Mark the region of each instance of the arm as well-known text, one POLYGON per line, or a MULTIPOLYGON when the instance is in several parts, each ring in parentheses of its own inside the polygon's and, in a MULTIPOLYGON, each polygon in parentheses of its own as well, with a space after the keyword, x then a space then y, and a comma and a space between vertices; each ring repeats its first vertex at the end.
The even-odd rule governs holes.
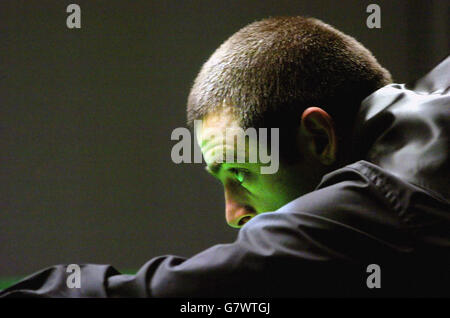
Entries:
POLYGON ((345 292, 354 292, 365 285, 367 263, 373 255, 380 257, 396 255, 403 248, 393 244, 389 232, 398 234, 396 220, 391 211, 358 193, 367 185, 365 180, 346 181, 345 186, 331 186, 311 193, 296 200, 278 211, 259 215, 250 220, 240 231, 235 243, 216 245, 188 259, 175 256, 162 256, 151 259, 134 275, 122 275, 111 266, 99 265, 81 265, 81 289, 69 289, 66 285, 67 274, 65 265, 57 265, 44 270, 3 291, 0 295, 21 296, 96 297, 174 297, 269 296, 295 296, 334 295, 345 296, 345 292), (382 233, 386 238, 375 237, 372 233, 382 233), (359 261, 364 261, 364 268, 359 261))

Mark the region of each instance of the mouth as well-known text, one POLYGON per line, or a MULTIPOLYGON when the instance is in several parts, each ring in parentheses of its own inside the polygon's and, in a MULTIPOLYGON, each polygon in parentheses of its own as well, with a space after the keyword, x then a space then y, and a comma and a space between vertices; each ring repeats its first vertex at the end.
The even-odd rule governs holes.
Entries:
POLYGON ((239 221, 238 226, 242 226, 246 223, 251 219, 251 216, 246 216, 244 217, 239 221))

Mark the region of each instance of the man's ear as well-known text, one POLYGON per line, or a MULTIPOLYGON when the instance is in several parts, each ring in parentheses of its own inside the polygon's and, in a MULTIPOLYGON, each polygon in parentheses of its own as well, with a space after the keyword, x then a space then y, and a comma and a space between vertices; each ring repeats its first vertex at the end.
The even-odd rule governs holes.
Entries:
POLYGON ((324 110, 318 107, 308 107, 303 113, 301 119, 301 132, 307 139, 307 147, 311 155, 325 165, 331 165, 336 161, 337 153, 337 141, 335 129, 331 116, 324 110))

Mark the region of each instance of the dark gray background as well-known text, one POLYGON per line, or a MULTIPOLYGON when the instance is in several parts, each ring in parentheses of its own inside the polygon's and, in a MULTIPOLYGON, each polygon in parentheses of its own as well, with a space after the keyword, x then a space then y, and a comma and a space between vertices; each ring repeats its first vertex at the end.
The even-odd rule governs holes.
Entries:
POLYGON ((164 254, 192 255, 211 245, 234 240, 237 232, 225 225, 222 190, 219 183, 208 176, 200 164, 175 165, 170 159, 171 131, 185 123, 185 104, 190 86, 203 62, 230 35, 250 22, 269 16, 284 15, 307 15, 316 17, 355 37, 369 48, 383 65, 389 69, 397 82, 411 81, 420 76, 449 53, 448 1, 338 1, 334 0, 252 1, 100 1, 1 1, 0 6, 0 135, 1 162, 0 221, 0 276, 27 274, 49 265, 60 263, 106 263, 115 265, 120 270, 137 268, 152 257, 164 254), (66 6, 74 2, 81 6, 82 30, 71 30, 66 27, 66 6), (382 29, 366 28, 366 5, 375 2, 381 6, 382 29))

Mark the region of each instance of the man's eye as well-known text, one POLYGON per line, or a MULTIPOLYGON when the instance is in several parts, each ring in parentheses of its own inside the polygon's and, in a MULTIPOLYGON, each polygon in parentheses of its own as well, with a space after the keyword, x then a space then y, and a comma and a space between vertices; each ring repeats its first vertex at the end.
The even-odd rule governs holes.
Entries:
POLYGON ((237 181, 242 184, 245 180, 246 176, 248 172, 248 171, 241 169, 232 168, 228 170, 232 173, 237 181))

